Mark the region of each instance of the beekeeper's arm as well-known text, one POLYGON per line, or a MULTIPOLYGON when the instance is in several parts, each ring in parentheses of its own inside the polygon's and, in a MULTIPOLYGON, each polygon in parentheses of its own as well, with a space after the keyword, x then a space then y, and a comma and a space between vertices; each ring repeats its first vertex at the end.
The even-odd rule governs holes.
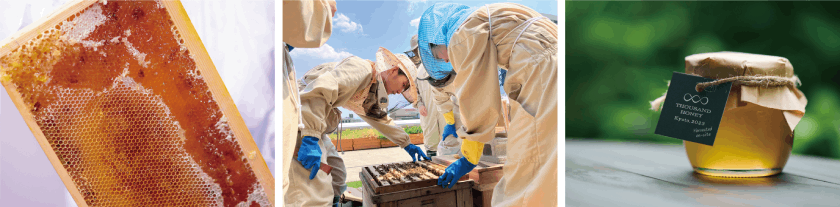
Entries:
POLYGON ((388 139, 402 148, 404 148, 410 144, 410 139, 408 135, 401 127, 397 126, 390 116, 386 116, 381 119, 377 119, 363 115, 359 115, 359 117, 385 136, 388 139))
MULTIPOLYGON (((421 89, 421 87, 417 87, 418 94, 417 95, 417 101, 413 103, 412 102, 412 106, 420 111, 421 116, 427 116, 427 113, 424 101, 422 94, 424 93, 421 91, 426 89, 421 89)), ((414 82, 417 83, 417 81, 414 82)))
POLYGON ((329 38, 331 34, 331 26, 333 13, 336 3, 334 0, 296 0, 294 1, 283 1, 283 42, 295 47, 304 48, 317 48, 323 45, 329 38))
MULTIPOLYGON (((417 95, 417 101, 413 103, 412 102, 412 106, 415 108, 418 108, 425 105, 424 102, 422 94, 423 94, 422 89, 419 87, 417 87, 418 94, 417 95)), ((417 81, 414 82, 417 83, 417 81)))
POLYGON ((402 148, 411 156, 413 161, 423 160, 419 158, 424 158, 427 160, 431 160, 422 150, 422 149, 413 144, 410 143, 410 139, 408 135, 401 127, 397 126, 391 118, 388 115, 381 119, 377 119, 370 117, 360 115, 361 118, 381 133, 388 139, 402 148))
POLYGON ((456 73, 452 84, 459 87, 453 90, 454 95, 458 97, 461 120, 464 126, 457 132, 463 140, 461 148, 463 154, 471 164, 478 164, 485 143, 492 141, 495 136, 495 127, 500 116, 501 94, 500 96, 497 68, 497 61, 492 59, 490 54, 484 55, 491 52, 487 50, 489 44, 486 32, 482 35, 473 34, 468 37, 457 35, 464 32, 455 33, 452 38, 448 47, 448 53, 453 69, 456 73))
POLYGON ((446 122, 446 126, 444 126, 443 131, 441 135, 441 142, 448 138, 446 137, 452 136, 458 138, 458 134, 456 133, 455 122, 455 115, 453 111, 455 105, 448 93, 433 88, 432 90, 435 101, 438 107, 438 111, 437 112, 442 114, 446 122))
POLYGON ((350 57, 339 65, 334 69, 319 76, 306 86, 301 93, 301 99, 302 107, 301 111, 304 127, 301 131, 302 136, 322 137, 320 135, 326 130, 327 124, 325 119, 328 112, 350 99, 356 91, 361 90, 360 87, 371 82, 371 64, 366 60, 356 57, 350 57))
MULTIPOLYGON (((455 106, 454 102, 451 99, 451 97, 449 93, 441 91, 441 90, 436 88, 432 88, 432 91, 434 95, 434 100, 437 106, 438 110, 439 113, 444 114, 452 112, 455 106)), ((447 125, 451 123, 447 121, 447 125)), ((454 124, 454 119, 452 123, 454 124)))

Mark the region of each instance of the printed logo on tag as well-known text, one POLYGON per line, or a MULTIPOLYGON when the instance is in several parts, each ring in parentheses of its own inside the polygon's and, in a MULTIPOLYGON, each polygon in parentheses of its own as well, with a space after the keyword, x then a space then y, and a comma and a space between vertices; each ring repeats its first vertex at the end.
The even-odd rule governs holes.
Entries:
POLYGON ((712 146, 715 140, 725 106, 732 86, 731 82, 708 87, 701 92, 697 92, 695 88, 697 83, 715 81, 712 79, 695 76, 677 72, 673 72, 672 78, 666 96, 655 132, 656 134, 707 145, 712 146))

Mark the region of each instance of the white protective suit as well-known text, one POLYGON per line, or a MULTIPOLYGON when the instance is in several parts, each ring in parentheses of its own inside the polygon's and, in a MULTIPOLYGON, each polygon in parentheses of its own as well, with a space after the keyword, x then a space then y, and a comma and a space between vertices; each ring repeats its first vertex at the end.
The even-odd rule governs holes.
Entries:
MULTIPOLYGON (((289 173, 293 163, 296 168, 304 168, 297 162, 291 162, 297 158, 292 156, 299 146, 298 127, 302 125, 300 118, 300 101, 294 67, 288 49, 283 47, 284 66, 283 71, 284 78, 282 83, 283 97, 282 142, 283 155, 282 168, 279 177, 283 177, 282 190, 286 206, 299 206, 306 201, 314 201, 322 204, 328 199, 331 204, 333 196, 327 187, 316 188, 313 186, 327 186, 327 182, 313 180, 313 183, 318 183, 324 185, 304 185, 300 184, 292 186, 290 182, 289 173)), ((336 4, 331 0, 316 0, 312 1, 283 1, 283 27, 284 35, 283 42, 299 48, 317 48, 323 45, 331 35, 331 26, 332 20, 330 4, 336 4)))
POLYGON ((514 3, 497 3, 481 7, 469 15, 460 27, 453 35, 447 47, 451 63, 456 74, 444 91, 455 95, 460 102, 460 117, 465 126, 457 130, 460 138, 485 143, 493 140, 500 110, 501 99, 498 84, 497 67, 508 70, 506 80, 503 87, 510 97, 510 126, 508 130, 507 159, 503 171, 504 175, 493 190, 492 206, 557 206, 557 73, 557 25, 530 8, 514 3), (491 15, 488 22, 488 10, 491 15))
MULTIPOLYGON (((304 126, 300 131, 299 140, 304 136, 323 137, 318 143, 326 156, 322 156, 322 161, 333 167, 329 159, 339 157, 329 155, 336 148, 327 146, 330 141, 325 134, 333 131, 340 121, 340 112, 337 107, 353 108, 348 105, 355 96, 369 92, 371 88, 377 88, 375 100, 386 100, 378 105, 385 110, 387 106, 387 97, 381 77, 375 74, 371 62, 352 55, 338 63, 328 63, 317 66, 305 74, 300 85, 305 86, 300 93, 302 108, 301 114, 304 126), (327 152, 327 148, 334 149, 327 152), (376 84, 372 83, 376 78, 376 84)), ((331 181, 336 182, 323 172, 318 172, 314 180, 309 180, 310 172, 297 162, 292 162, 297 164, 293 164, 289 172, 290 184, 289 191, 286 195, 286 204, 292 206, 322 206, 331 204, 334 193, 341 193, 332 188, 316 186, 329 186, 331 181)), ((409 136, 387 116, 380 118, 369 117, 364 114, 357 114, 361 118, 396 144, 403 148, 410 144, 409 136)), ((293 150, 298 151, 299 145, 293 150)))
MULTIPOLYGON (((331 141, 327 141, 323 143, 326 151, 322 151, 326 157, 326 164, 332 167, 331 173, 330 174, 332 178, 333 196, 340 196, 346 190, 347 186, 346 182, 347 172, 346 167, 343 160, 339 154, 335 145, 333 145, 331 141)), ((332 140, 327 134, 323 134, 322 140, 332 140)))
MULTIPOLYGON (((457 103, 457 99, 445 93, 440 92, 435 89, 435 96, 442 96, 441 99, 444 99, 449 96, 449 100, 444 102, 441 104, 436 106, 438 111, 439 116, 448 112, 453 112, 454 116, 454 125, 457 130, 463 126, 459 115, 460 111, 457 103)), ((445 155, 462 154, 460 149, 462 143, 461 138, 449 137, 443 141, 438 144, 437 149, 438 155, 445 155)), ((443 132, 443 128, 446 124, 445 120, 441 126, 439 137, 443 132)))
MULTIPOLYGON (((383 109, 387 106, 387 94, 384 88, 384 84, 380 76, 374 74, 371 62, 352 55, 338 63, 329 63, 320 65, 312 69, 318 71, 310 71, 304 76, 302 81, 306 86, 301 92, 301 96, 303 122, 306 127, 301 130, 301 136, 312 136, 319 137, 327 128, 327 112, 331 111, 340 112, 336 107, 343 107, 348 108, 346 102, 367 88, 378 88, 376 100, 384 100, 380 105, 383 109), (377 83, 371 86, 374 77, 377 83)), ((410 144, 410 139, 403 129, 395 125, 392 119, 387 116, 380 118, 370 117, 364 114, 356 114, 361 118, 393 142, 403 148, 410 144)), ((339 117, 333 121, 341 121, 339 117)))
MULTIPOLYGON (((454 99, 447 94, 439 91, 432 86, 426 81, 420 81, 416 81, 419 94, 418 103, 413 107, 417 108, 421 105, 425 106, 427 111, 427 116, 421 116, 421 127, 424 133, 424 145, 427 151, 436 151, 438 155, 450 155, 459 153, 461 144, 460 139, 452 137, 441 142, 443 130, 446 124, 443 114, 454 110, 455 118, 455 125, 456 129, 461 127, 461 122, 457 115, 459 113, 457 105, 454 99), (443 100, 438 103, 437 99, 443 100)), ((417 77, 428 77, 427 73, 421 64, 416 71, 417 77)))

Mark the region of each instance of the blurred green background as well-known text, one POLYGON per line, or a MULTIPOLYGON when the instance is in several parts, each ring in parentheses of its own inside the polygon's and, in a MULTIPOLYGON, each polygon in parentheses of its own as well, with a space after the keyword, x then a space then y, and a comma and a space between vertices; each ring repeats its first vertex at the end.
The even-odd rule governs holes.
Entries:
POLYGON ((820 156, 840 159, 840 62, 840 3, 813 2, 566 2, 566 80, 566 100, 565 119, 567 137, 680 144, 682 140, 656 135, 654 131, 660 113, 651 111, 649 102, 664 94, 672 71, 684 72, 684 57, 692 54, 723 51, 732 51, 780 56, 789 59, 803 84, 800 88, 808 100, 805 116, 795 129, 794 153, 820 156))

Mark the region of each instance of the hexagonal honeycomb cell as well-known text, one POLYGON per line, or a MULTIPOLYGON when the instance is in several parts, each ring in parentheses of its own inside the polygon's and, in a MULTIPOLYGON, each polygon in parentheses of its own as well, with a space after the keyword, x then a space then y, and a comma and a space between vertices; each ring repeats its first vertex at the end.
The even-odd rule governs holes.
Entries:
POLYGON ((0 52, 0 81, 12 98, 63 180, 80 205, 97 206, 273 206, 273 181, 267 168, 238 114, 225 111, 225 107, 236 110, 197 35, 193 35, 198 46, 190 47, 176 22, 188 26, 189 33, 194 31, 179 2, 135 1, 87 2, 78 1, 53 17, 56 21, 44 21, 24 34, 7 41, 0 52))

